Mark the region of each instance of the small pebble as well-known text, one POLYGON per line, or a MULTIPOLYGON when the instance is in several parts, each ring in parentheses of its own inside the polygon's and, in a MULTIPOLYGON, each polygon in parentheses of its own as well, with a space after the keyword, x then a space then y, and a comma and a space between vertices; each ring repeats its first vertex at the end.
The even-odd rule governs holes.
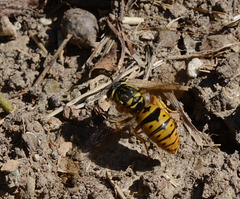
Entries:
POLYGON ((11 39, 15 39, 17 36, 16 29, 13 24, 12 24, 7 16, 2 16, 0 19, 0 36, 7 36, 13 38, 11 39))
POLYGON ((62 124, 62 123, 58 118, 54 117, 50 118, 48 121, 49 129, 53 130, 51 131, 58 130, 59 129, 62 124))
POLYGON ((1 168, 1 172, 8 173, 10 173, 16 170, 17 170, 19 163, 18 161, 14 160, 7 160, 7 162, 3 164, 3 166, 1 168))
POLYGON ((57 97, 54 95, 53 95, 49 98, 48 103, 51 108, 57 108, 55 107, 59 106, 59 102, 57 97))
POLYGON ((145 32, 140 36, 141 40, 148 40, 148 41, 156 39, 155 38, 155 37, 152 32, 148 31, 146 32, 145 32))
POLYGON ((40 17, 40 21, 43 25, 48 26, 46 25, 51 25, 52 24, 52 20, 51 19, 41 18, 40 17))
POLYGON ((27 132, 22 134, 22 138, 26 144, 28 148, 31 151, 29 152, 33 152, 37 151, 38 145, 39 145, 39 141, 37 137, 34 133, 30 132, 27 132))
POLYGON ((192 59, 188 64, 187 73, 188 76, 192 78, 196 78, 199 72, 199 69, 203 64, 201 60, 197 58, 192 59))
POLYGON ((51 81, 49 81, 45 84, 44 88, 44 92, 45 90, 46 94, 49 94, 56 93, 59 87, 59 85, 57 81, 53 80, 51 81))
POLYGON ((49 154, 52 159, 55 160, 57 159, 57 156, 53 153, 51 153, 49 154))
POLYGON ((34 178, 30 176, 28 176, 27 181, 27 187, 26 194, 27 198, 32 198, 34 196, 35 192, 35 187, 36 181, 35 183, 35 178, 34 178))
POLYGON ((81 95, 81 91, 80 93, 79 89, 73 89, 70 94, 71 98, 74 99, 80 96, 81 95))
POLYGON ((65 157, 67 152, 72 149, 72 143, 70 142, 63 142, 64 143, 61 143, 59 148, 58 149, 59 156, 60 155, 63 157, 65 157))
POLYGON ((41 159, 40 158, 39 154, 34 154, 33 156, 33 160, 36 162, 37 162, 41 159))
POLYGON ((18 186, 18 179, 19 173, 18 169, 10 173, 5 176, 5 180, 8 186, 9 189, 10 187, 10 189, 18 186))

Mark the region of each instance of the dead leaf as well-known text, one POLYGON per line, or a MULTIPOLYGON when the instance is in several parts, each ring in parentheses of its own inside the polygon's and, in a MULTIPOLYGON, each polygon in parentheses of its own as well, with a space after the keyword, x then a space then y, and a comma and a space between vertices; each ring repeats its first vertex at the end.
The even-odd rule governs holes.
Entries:
POLYGON ((94 70, 95 72, 96 68, 98 70, 103 70, 107 72, 113 72, 118 70, 119 69, 115 66, 114 65, 116 64, 117 56, 117 45, 118 44, 114 43, 110 52, 100 59, 96 65, 90 70, 89 77, 91 77, 94 70))

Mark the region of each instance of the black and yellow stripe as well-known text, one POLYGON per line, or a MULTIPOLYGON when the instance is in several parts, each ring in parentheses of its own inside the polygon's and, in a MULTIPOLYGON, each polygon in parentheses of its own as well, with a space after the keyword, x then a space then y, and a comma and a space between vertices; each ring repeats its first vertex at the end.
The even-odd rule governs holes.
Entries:
POLYGON ((160 109, 157 105, 153 104, 149 104, 148 106, 144 107, 142 111, 137 115, 137 122, 138 124, 146 135, 148 136, 150 140, 157 144, 158 146, 167 151, 174 154, 177 152, 178 146, 178 138, 175 124, 174 124, 173 120, 168 112, 163 109, 160 109))
MULTIPOLYGON (((154 100, 152 100, 146 107, 145 103, 144 98, 142 94, 139 89, 135 87, 124 82, 117 82, 113 84, 113 85, 107 93, 108 98, 109 98, 116 102, 118 106, 119 106, 135 116, 138 124, 138 127, 135 128, 134 135, 137 137, 136 133, 140 126, 142 131, 148 136, 150 140, 158 145, 158 146, 167 151, 174 154, 177 152, 179 142, 175 124, 170 114, 165 109, 165 103, 163 107, 161 105, 156 97, 153 96, 154 100)), ((140 140, 143 142, 143 139, 140 140)))

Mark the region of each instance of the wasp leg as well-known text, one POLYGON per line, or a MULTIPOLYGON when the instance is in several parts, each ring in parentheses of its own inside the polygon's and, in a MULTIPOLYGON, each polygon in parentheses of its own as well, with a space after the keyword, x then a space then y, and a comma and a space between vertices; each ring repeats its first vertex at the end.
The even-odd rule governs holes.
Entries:
POLYGON ((117 134, 120 130, 119 126, 123 124, 128 123, 132 118, 133 117, 130 117, 126 118, 123 120, 115 123, 116 132, 117 134))
MULTIPOLYGON (((156 97, 157 96, 152 95, 150 101, 150 103, 152 103, 158 106, 160 107, 158 108, 164 109, 169 112, 174 113, 178 113, 182 111, 181 109, 180 109, 176 111, 169 109, 165 103, 161 100, 156 97)), ((179 120, 175 118, 170 115, 172 119, 178 122, 184 123, 183 122, 182 120, 179 120)))
POLYGON ((133 134, 134 136, 143 143, 145 147, 147 152, 148 159, 150 162, 150 157, 147 145, 146 144, 146 140, 137 134, 137 131, 142 127, 138 126, 134 129, 133 134))

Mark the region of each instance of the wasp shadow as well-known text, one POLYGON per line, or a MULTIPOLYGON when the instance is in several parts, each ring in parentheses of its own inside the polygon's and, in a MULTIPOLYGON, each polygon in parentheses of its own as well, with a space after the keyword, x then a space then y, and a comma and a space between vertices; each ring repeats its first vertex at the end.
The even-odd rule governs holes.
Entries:
POLYGON ((71 141, 82 153, 88 153, 89 159, 99 166, 104 168, 108 168, 114 170, 126 170, 130 165, 134 171, 139 171, 152 170, 153 166, 160 165, 160 161, 155 159, 151 159, 149 163, 147 156, 125 146, 119 143, 120 138, 128 140, 132 135, 128 134, 121 131, 117 133, 115 129, 109 127, 103 122, 103 118, 99 115, 92 118, 87 118, 81 121, 69 121, 63 125, 61 133, 65 140, 71 141))

